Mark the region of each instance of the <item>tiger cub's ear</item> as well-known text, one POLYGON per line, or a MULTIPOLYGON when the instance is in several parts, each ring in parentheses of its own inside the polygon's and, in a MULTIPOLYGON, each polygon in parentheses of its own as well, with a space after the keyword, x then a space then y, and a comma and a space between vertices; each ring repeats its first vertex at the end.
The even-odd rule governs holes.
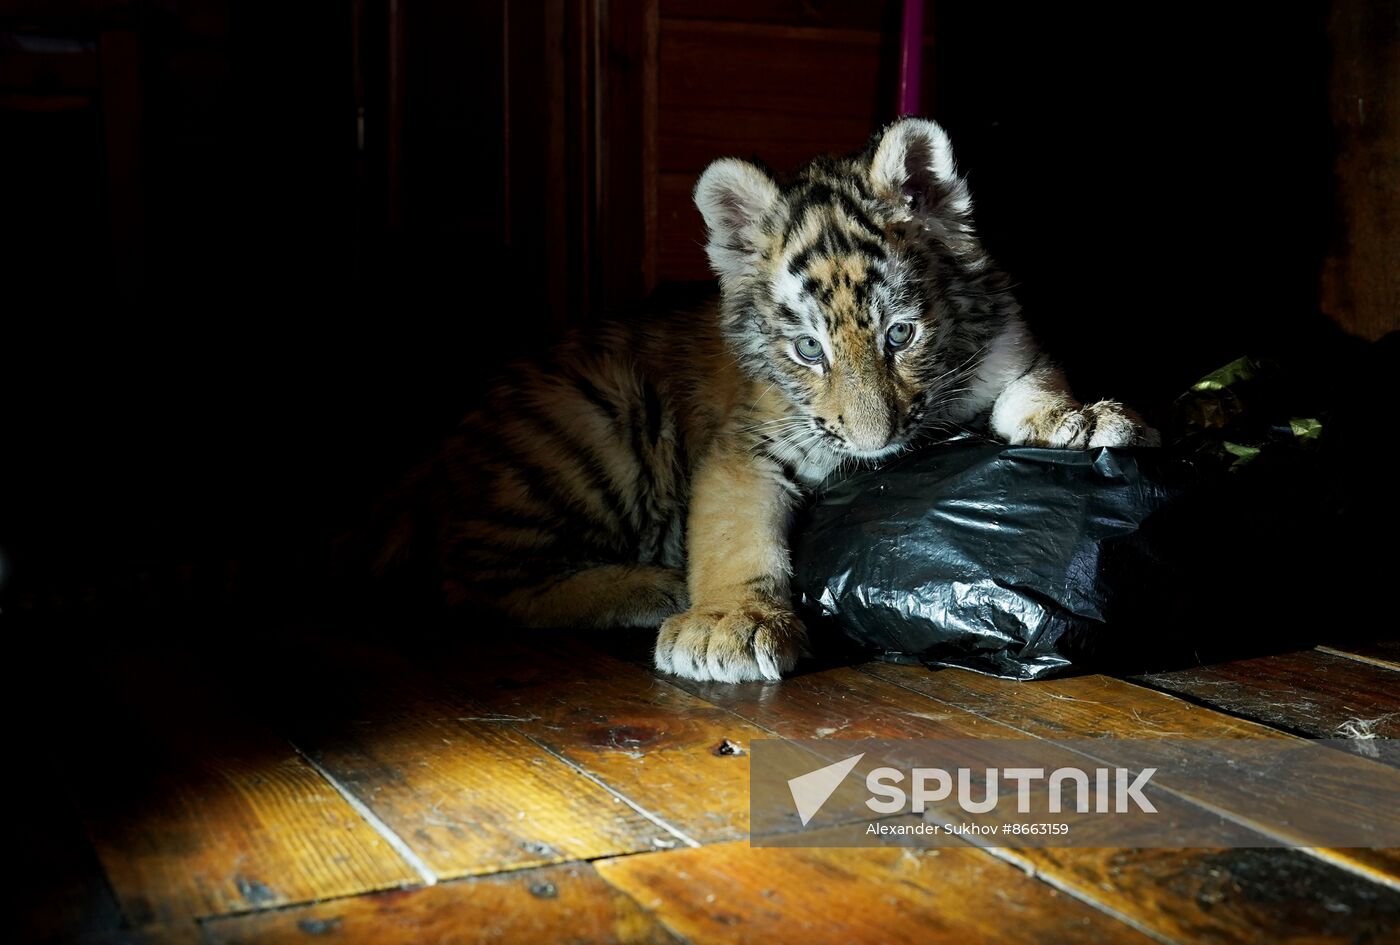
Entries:
POLYGON ((942 127, 933 121, 916 118, 903 118, 886 128, 874 152, 869 171, 871 184, 877 195, 909 211, 915 219, 942 218, 943 222, 970 223, 971 199, 965 180, 957 173, 949 137, 942 127))
POLYGON ((766 214, 776 206, 780 197, 777 185, 768 174, 753 164, 733 158, 724 158, 712 162, 701 176, 694 190, 694 200, 704 219, 708 230, 707 252, 712 268, 722 280, 731 279, 751 270, 763 239, 760 223, 766 214))

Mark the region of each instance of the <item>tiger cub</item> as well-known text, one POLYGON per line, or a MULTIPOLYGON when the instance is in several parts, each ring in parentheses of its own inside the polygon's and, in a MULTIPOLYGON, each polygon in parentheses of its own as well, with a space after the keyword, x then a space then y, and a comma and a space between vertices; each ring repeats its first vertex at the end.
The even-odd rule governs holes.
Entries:
POLYGON ((718 159, 699 178, 693 196, 708 228, 708 256, 720 283, 720 299, 706 309, 611 327, 561 344, 545 362, 515 366, 413 482, 448 602, 492 605, 524 626, 660 626, 653 657, 657 668, 689 679, 731 681, 779 679, 804 651, 805 630, 791 608, 786 529, 803 492, 846 462, 876 462, 908 448, 918 437, 980 421, 1009 443, 1071 448, 1157 444, 1157 435, 1131 411, 1111 400, 1083 406, 1072 397, 1062 373, 1028 335, 1004 275, 990 261, 973 232, 970 196, 942 127, 912 117, 892 124, 860 156, 814 159, 785 186, 744 160, 718 159))

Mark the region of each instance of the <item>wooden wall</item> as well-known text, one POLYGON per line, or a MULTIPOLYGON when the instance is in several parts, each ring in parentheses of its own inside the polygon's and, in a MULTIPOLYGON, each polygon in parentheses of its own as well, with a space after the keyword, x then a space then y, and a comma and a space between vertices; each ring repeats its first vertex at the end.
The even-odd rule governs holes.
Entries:
POLYGON ((657 277, 659 281, 707 279, 710 275, 702 250, 704 229, 690 196, 696 178, 709 162, 721 156, 755 157, 781 175, 819 154, 860 149, 877 127, 893 117, 898 61, 898 29, 901 4, 896 0, 874 2, 777 0, 750 3, 661 0, 660 9, 657 181, 657 277))
POLYGON ((689 198, 694 181, 710 160, 729 155, 756 158, 781 173, 820 153, 857 149, 894 112, 899 0, 772 0, 708 3, 697 0, 528 0, 503 4, 473 3, 436 16, 437 3, 420 4, 419 13, 400 17, 403 60, 419 64, 399 74, 382 69, 382 82, 397 83, 403 132, 380 125, 383 150, 399 149, 397 163, 384 165, 393 183, 388 217, 403 223, 397 238, 413 242, 427 219, 438 219, 437 232, 467 205, 452 185, 438 188, 442 155, 457 155, 477 181, 494 166, 504 182, 502 205, 477 202, 474 232, 499 239, 508 271, 521 273, 531 303, 545 305, 556 327, 634 307, 664 283, 708 280, 701 219, 689 198), (465 88, 473 102, 456 110, 479 115, 469 139, 424 124, 427 113, 449 113, 465 88), (453 84, 440 70, 463 70, 448 47, 472 36, 473 78, 453 84), (492 124, 501 130, 496 140, 483 131, 492 124), (433 201, 427 218, 422 200, 433 201))
MULTIPOLYGON (((114 562, 297 547, 286 522, 309 534, 359 509, 442 436, 502 362, 543 349, 560 329, 611 312, 639 311, 648 292, 684 281, 710 286, 690 186, 707 161, 725 155, 757 157, 782 173, 818 152, 856 148, 894 112, 898 0, 355 0, 329 15, 317 5, 255 0, 24 0, 0 5, 0 233, 8 327, 29 336, 8 344, 13 464, 4 553, 48 553, 66 569, 106 573, 114 562), (73 53, 26 52, 13 36, 63 38, 73 53)), ((1149 408, 1221 363, 1291 341, 1310 354, 1319 329, 1375 337, 1397 327, 1400 57, 1395 0, 1292 4, 1081 5, 929 1, 923 112, 947 125, 972 184, 982 238, 1011 273, 1032 324, 1086 397, 1115 396, 1149 408)))
POLYGON ((522 304, 543 309, 555 328, 634 307, 664 283, 709 280, 701 220, 689 197, 695 180, 710 160, 729 155, 759 159, 781 174, 820 153, 858 149, 894 113, 900 7, 898 0, 761 0, 751 3, 686 0, 528 0, 406 4, 361 0, 360 98, 365 110, 372 221, 384 221, 386 256, 369 258, 370 267, 418 266, 426 258, 447 266, 453 255, 483 254, 518 281, 522 304), (480 185, 493 179, 501 185, 487 194, 480 185))
POLYGON ((1327 30, 1332 51, 1329 101, 1335 145, 1335 212, 1333 229, 1322 271, 1322 310, 1351 333, 1372 339, 1400 328, 1400 4, 1373 0, 1339 0, 1333 3, 1327 30))

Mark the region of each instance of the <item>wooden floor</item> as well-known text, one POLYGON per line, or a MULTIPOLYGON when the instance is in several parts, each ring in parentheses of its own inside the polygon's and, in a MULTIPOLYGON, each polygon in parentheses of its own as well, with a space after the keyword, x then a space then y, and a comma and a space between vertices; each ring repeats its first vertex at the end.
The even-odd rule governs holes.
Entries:
POLYGON ((749 848, 747 747, 754 738, 1041 737, 1395 737, 1400 734, 1400 644, 1321 648, 1126 681, 1097 675, 1026 684, 880 663, 815 670, 777 684, 707 685, 657 678, 648 667, 642 636, 507 638, 389 645, 306 630, 251 636, 228 629, 192 628, 185 640, 134 649, 113 647, 83 668, 56 672, 43 744, 17 746, 30 759, 17 847, 30 863, 20 894, 24 941, 278 943, 888 942, 1400 942, 1400 850, 872 849, 749 848))

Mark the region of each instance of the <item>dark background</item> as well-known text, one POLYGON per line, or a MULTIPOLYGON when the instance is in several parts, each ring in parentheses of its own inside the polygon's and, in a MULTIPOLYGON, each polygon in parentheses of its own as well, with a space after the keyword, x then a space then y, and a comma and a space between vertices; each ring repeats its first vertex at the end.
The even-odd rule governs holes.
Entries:
MULTIPOLYGON (((372 0, 333 4, 180 0, 122 2, 0 3, 0 257, 3 261, 3 604, 6 615, 168 610, 199 601, 228 603, 323 576, 376 497, 447 432, 496 366, 604 313, 645 318, 646 306, 692 296, 706 274, 689 187, 708 160, 727 154, 759 157, 781 173, 821 151, 854 149, 895 113, 899 3, 522 0, 508 3, 372 0)), ((1032 324, 1086 397, 1114 394, 1161 418, 1173 397, 1201 374, 1247 352, 1316 360, 1319 378, 1396 324, 1397 8, 1382 0, 1337 3, 1140 5, 929 3, 921 111, 945 123, 972 183, 983 239, 1014 276, 1032 324)))

